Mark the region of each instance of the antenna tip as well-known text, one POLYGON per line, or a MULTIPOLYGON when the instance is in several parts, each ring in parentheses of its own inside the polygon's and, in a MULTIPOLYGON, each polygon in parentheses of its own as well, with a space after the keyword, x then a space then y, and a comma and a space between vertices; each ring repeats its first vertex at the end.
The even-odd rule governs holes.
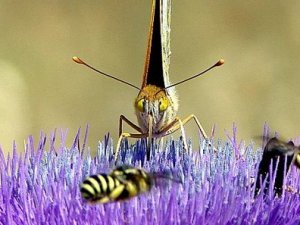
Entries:
POLYGON ((220 66, 224 64, 225 62, 225 60, 224 59, 220 59, 215 65, 216 66, 220 66))
POLYGON ((79 58, 77 56, 73 56, 72 59, 73 61, 79 64, 83 64, 83 61, 79 58))

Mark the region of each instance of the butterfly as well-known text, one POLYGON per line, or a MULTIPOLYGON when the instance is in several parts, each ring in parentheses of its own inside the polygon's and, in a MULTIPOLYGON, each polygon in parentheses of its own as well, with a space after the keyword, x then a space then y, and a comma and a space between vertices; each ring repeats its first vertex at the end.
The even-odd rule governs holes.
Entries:
POLYGON ((123 115, 120 116, 119 129, 119 138, 115 153, 116 161, 123 138, 147 138, 147 159, 150 159, 150 149, 152 138, 160 138, 173 133, 179 130, 181 131, 184 148, 187 149, 187 143, 183 126, 189 121, 194 120, 202 136, 208 140, 208 136, 196 116, 192 114, 183 119, 179 118, 177 115, 179 105, 175 87, 176 86, 199 76, 214 68, 223 64, 225 60, 221 59, 216 63, 202 72, 176 83, 171 84, 169 78, 170 52, 170 34, 171 4, 171 0, 153 0, 150 21, 150 26, 148 38, 148 44, 145 62, 142 85, 141 88, 108 74, 98 70, 86 63, 78 57, 73 57, 73 61, 84 65, 101 74, 109 77, 132 87, 139 91, 134 103, 135 113, 137 117, 138 125, 131 121, 123 115), (127 123, 132 128, 138 132, 136 133, 123 132, 123 123, 127 123))

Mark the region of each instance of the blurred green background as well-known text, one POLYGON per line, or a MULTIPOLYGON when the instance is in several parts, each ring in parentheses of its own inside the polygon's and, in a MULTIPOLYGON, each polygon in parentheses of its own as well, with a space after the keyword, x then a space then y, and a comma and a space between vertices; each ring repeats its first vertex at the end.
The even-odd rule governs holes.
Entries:
MULTIPOLYGON (((107 132, 111 133, 116 143, 117 139, 119 115, 124 114, 131 120, 136 121, 133 108, 133 101, 137 94, 136 90, 107 78, 99 76, 93 72, 72 62, 71 57, 77 55, 99 69, 139 86, 141 84, 147 40, 151 1, 131 0, 67 1, 14 1, 0 0, 0 144, 7 151, 11 150, 12 140, 16 140, 19 149, 23 149, 23 140, 32 133, 37 139, 41 130, 48 134, 56 128, 69 129, 68 142, 72 140, 79 126, 85 127, 86 123, 90 124, 89 144, 93 149, 107 132)), ((177 87, 180 100, 179 117, 185 117, 193 112, 199 118, 207 132, 216 124, 218 137, 225 138, 224 129, 231 131, 233 121, 238 125, 238 137, 247 140, 262 133, 262 128, 265 121, 285 137, 294 137, 299 135, 299 124, 298 119, 300 111, 299 101, 300 37, 300 1, 239 1, 235 0, 224 1, 175 0, 172 7, 171 58, 170 79, 174 82, 184 79, 206 68, 221 58, 225 58, 225 65, 210 72, 202 77, 177 87)), ((191 123, 187 127, 187 135, 193 137, 198 133, 195 124, 191 123)))

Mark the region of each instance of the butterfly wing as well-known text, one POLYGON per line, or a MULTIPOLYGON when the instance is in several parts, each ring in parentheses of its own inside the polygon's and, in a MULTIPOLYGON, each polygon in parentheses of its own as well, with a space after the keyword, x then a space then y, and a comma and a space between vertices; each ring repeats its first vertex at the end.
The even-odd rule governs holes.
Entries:
POLYGON ((170 29, 171 7, 171 0, 153 0, 152 5, 152 9, 150 27, 147 52, 143 79, 142 88, 148 85, 154 85, 163 89, 170 85, 169 78, 170 51, 170 29))

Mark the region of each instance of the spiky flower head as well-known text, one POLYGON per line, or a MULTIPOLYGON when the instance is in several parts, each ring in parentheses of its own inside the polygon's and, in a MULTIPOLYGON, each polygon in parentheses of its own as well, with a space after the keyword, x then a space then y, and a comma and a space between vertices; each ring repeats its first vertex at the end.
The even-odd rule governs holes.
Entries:
MULTIPOLYGON (((118 165, 126 164, 142 168, 150 172, 168 171, 182 180, 182 185, 171 181, 166 184, 154 186, 148 193, 143 194, 124 202, 115 202, 107 204, 89 205, 80 196, 79 185, 87 175, 103 172, 107 172, 114 167, 112 140, 107 136, 99 145, 95 155, 91 155, 88 148, 79 145, 79 133, 75 139, 74 143, 69 149, 64 145, 65 135, 62 135, 60 147, 54 148, 55 134, 51 134, 49 140, 49 150, 46 146, 47 139, 45 135, 41 135, 38 145, 34 146, 32 136, 27 139, 25 152, 19 153, 14 145, 13 152, 5 157, 1 149, 0 154, 1 184, 0 189, 0 224, 6 225, 65 224, 96 225, 103 224, 107 225, 140 224, 195 224, 200 225, 259 224, 300 224, 300 202, 299 195, 286 191, 281 198, 274 197, 271 190, 267 196, 259 195, 254 199, 254 183, 257 170, 257 165, 261 156, 261 149, 254 149, 253 145, 247 146, 236 144, 235 138, 231 138, 229 142, 221 142, 215 143, 219 152, 217 154, 203 141, 198 151, 184 151, 180 141, 168 141, 163 150, 159 150, 157 146, 153 148, 151 161, 145 161, 146 147, 142 140, 130 146, 126 142, 122 147, 118 165)), ((299 173, 293 168, 287 179, 287 183, 299 190, 299 173)))

